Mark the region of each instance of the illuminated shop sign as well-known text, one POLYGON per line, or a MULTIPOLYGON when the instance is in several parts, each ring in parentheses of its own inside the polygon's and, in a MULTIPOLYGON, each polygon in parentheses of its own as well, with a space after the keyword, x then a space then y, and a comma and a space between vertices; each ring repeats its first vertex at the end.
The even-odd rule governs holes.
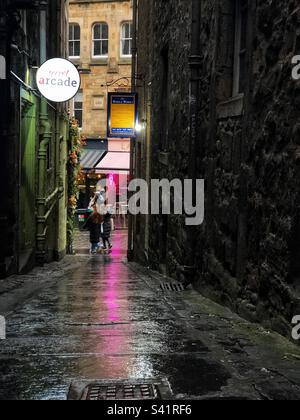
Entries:
POLYGON ((137 106, 137 94, 131 93, 110 93, 108 97, 108 138, 131 138, 136 137, 136 128, 138 123, 137 106))
POLYGON ((68 101, 74 97, 78 92, 80 88, 80 75, 75 65, 66 59, 56 58, 46 61, 39 69, 36 78, 38 89, 43 96, 50 101, 59 103, 68 101))

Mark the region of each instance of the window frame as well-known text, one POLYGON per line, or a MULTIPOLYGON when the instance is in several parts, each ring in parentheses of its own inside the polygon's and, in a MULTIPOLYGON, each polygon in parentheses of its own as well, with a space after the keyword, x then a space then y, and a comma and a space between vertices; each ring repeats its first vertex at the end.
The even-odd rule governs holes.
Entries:
POLYGON ((247 36, 248 16, 246 24, 244 28, 242 28, 243 20, 243 14, 246 10, 247 15, 249 13, 248 0, 235 0, 235 31, 234 46, 233 81, 232 96, 235 97, 242 95, 246 92, 244 88, 241 92, 241 57, 243 56, 245 61, 247 58, 247 36), (245 31, 245 46, 243 49, 242 47, 243 31, 245 31))
POLYGON ((80 24, 76 23, 70 23, 69 26, 69 52, 69 58, 72 59, 80 59, 81 55, 81 29, 80 24), (74 46, 76 42, 79 42, 79 55, 71 55, 70 47, 70 43, 73 43, 73 50, 75 53, 75 49, 74 46), (75 39, 75 36, 74 34, 75 32, 73 28, 73 39, 71 39, 71 30, 70 32, 71 27, 76 27, 76 25, 79 29, 79 39, 75 39))
POLYGON ((131 58, 132 56, 133 38, 133 22, 131 21, 126 21, 121 23, 120 32, 120 54, 121 58, 131 58), (123 29, 125 26, 126 25, 130 25, 131 29, 131 38, 123 37, 123 29), (129 41, 131 46, 129 54, 123 54, 123 48, 124 44, 123 44, 125 41, 129 41))
MULTIPOLYGON (((105 22, 97 22, 93 24, 92 29, 92 58, 95 59, 107 59, 109 56, 109 25, 105 22), (108 39, 104 38, 95 39, 95 29, 98 25, 101 27, 105 25, 107 27, 107 31, 108 35, 107 38, 108 39), (101 47, 101 51, 103 47, 102 43, 104 42, 107 42, 107 54, 105 55, 95 55, 95 42, 100 42, 101 47)), ((100 32, 101 35, 102 31, 102 29, 100 32)))
POLYGON ((83 119, 84 103, 84 99, 83 90, 79 90, 77 94, 74 98, 74 118, 79 122, 80 122, 76 117, 76 112, 81 112, 81 124, 82 125, 78 124, 79 128, 81 128, 82 130, 83 124, 83 119), (80 95, 82 95, 82 100, 81 102, 77 101, 76 102, 76 98, 80 95), (81 104, 81 108, 76 107, 76 104, 81 104))

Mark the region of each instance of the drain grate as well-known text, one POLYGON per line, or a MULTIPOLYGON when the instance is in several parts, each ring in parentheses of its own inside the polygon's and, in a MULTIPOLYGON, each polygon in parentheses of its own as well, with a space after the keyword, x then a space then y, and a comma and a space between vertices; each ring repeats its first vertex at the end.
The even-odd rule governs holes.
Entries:
POLYGON ((121 384, 113 386, 104 386, 100 384, 89 385, 86 390, 84 394, 84 400, 96 401, 105 400, 157 400, 161 399, 158 387, 152 384, 143 384, 121 385, 121 384))
POLYGON ((173 398, 172 392, 168 380, 163 378, 157 378, 159 379, 129 380, 100 380, 92 382, 86 381, 76 381, 71 384, 68 396, 68 400, 78 400, 101 401, 113 401, 136 400, 168 400, 173 398))
POLYGON ((185 287, 183 283, 176 282, 178 283, 162 283, 160 284, 160 288, 162 291, 173 292, 181 292, 185 291, 185 287))

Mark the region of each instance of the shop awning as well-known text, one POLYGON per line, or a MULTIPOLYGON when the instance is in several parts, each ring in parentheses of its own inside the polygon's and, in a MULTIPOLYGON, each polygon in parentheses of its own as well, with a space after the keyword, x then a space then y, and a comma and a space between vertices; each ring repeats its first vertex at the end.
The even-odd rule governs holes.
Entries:
POLYGON ((105 155, 106 151, 89 150, 85 150, 82 152, 81 161, 81 166, 83 170, 89 170, 94 169, 101 160, 104 155, 105 155))
POLYGON ((112 171, 129 171, 130 169, 130 153, 124 152, 108 152, 106 155, 96 167, 97 170, 112 171))
POLYGON ((96 139, 92 139, 87 141, 87 145, 84 148, 82 152, 80 162, 82 169, 87 171, 90 170, 94 170, 101 160, 105 155, 107 152, 107 141, 100 141, 96 139))

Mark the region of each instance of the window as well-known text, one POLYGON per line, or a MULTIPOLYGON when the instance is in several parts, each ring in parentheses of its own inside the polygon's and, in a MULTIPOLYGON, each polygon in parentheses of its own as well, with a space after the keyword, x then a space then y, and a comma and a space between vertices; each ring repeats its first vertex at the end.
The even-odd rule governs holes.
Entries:
POLYGON ((161 59, 160 64, 161 68, 160 72, 162 76, 161 79, 161 110, 159 119, 160 123, 160 132, 161 136, 160 141, 162 150, 168 153, 169 149, 169 133, 170 111, 170 77, 169 54, 169 48, 165 47, 161 53, 161 59))
POLYGON ((69 54, 70 58, 79 58, 80 56, 80 26, 77 24, 70 24, 69 29, 69 54))
POLYGON ((80 90, 76 96, 75 95, 74 102, 74 114, 75 118, 78 122, 79 127, 82 128, 83 124, 83 92, 81 91, 80 90))
POLYGON ((240 94, 245 92, 246 82, 246 64, 247 42, 247 36, 248 14, 248 0, 235 0, 236 4, 236 8, 235 17, 236 21, 235 26, 235 36, 234 59, 234 66, 233 89, 233 96, 240 94))
POLYGON ((132 55, 132 49, 133 29, 133 25, 131 22, 127 22, 122 24, 121 31, 121 56, 126 57, 128 57, 132 55))
POLYGON ((93 57, 108 57, 109 37, 109 32, 108 25, 105 23, 98 23, 100 24, 95 24, 93 28, 93 57))
POLYGON ((4 79, 5 81, 6 77, 6 60, 4 56, 0 55, 0 79, 4 79))

